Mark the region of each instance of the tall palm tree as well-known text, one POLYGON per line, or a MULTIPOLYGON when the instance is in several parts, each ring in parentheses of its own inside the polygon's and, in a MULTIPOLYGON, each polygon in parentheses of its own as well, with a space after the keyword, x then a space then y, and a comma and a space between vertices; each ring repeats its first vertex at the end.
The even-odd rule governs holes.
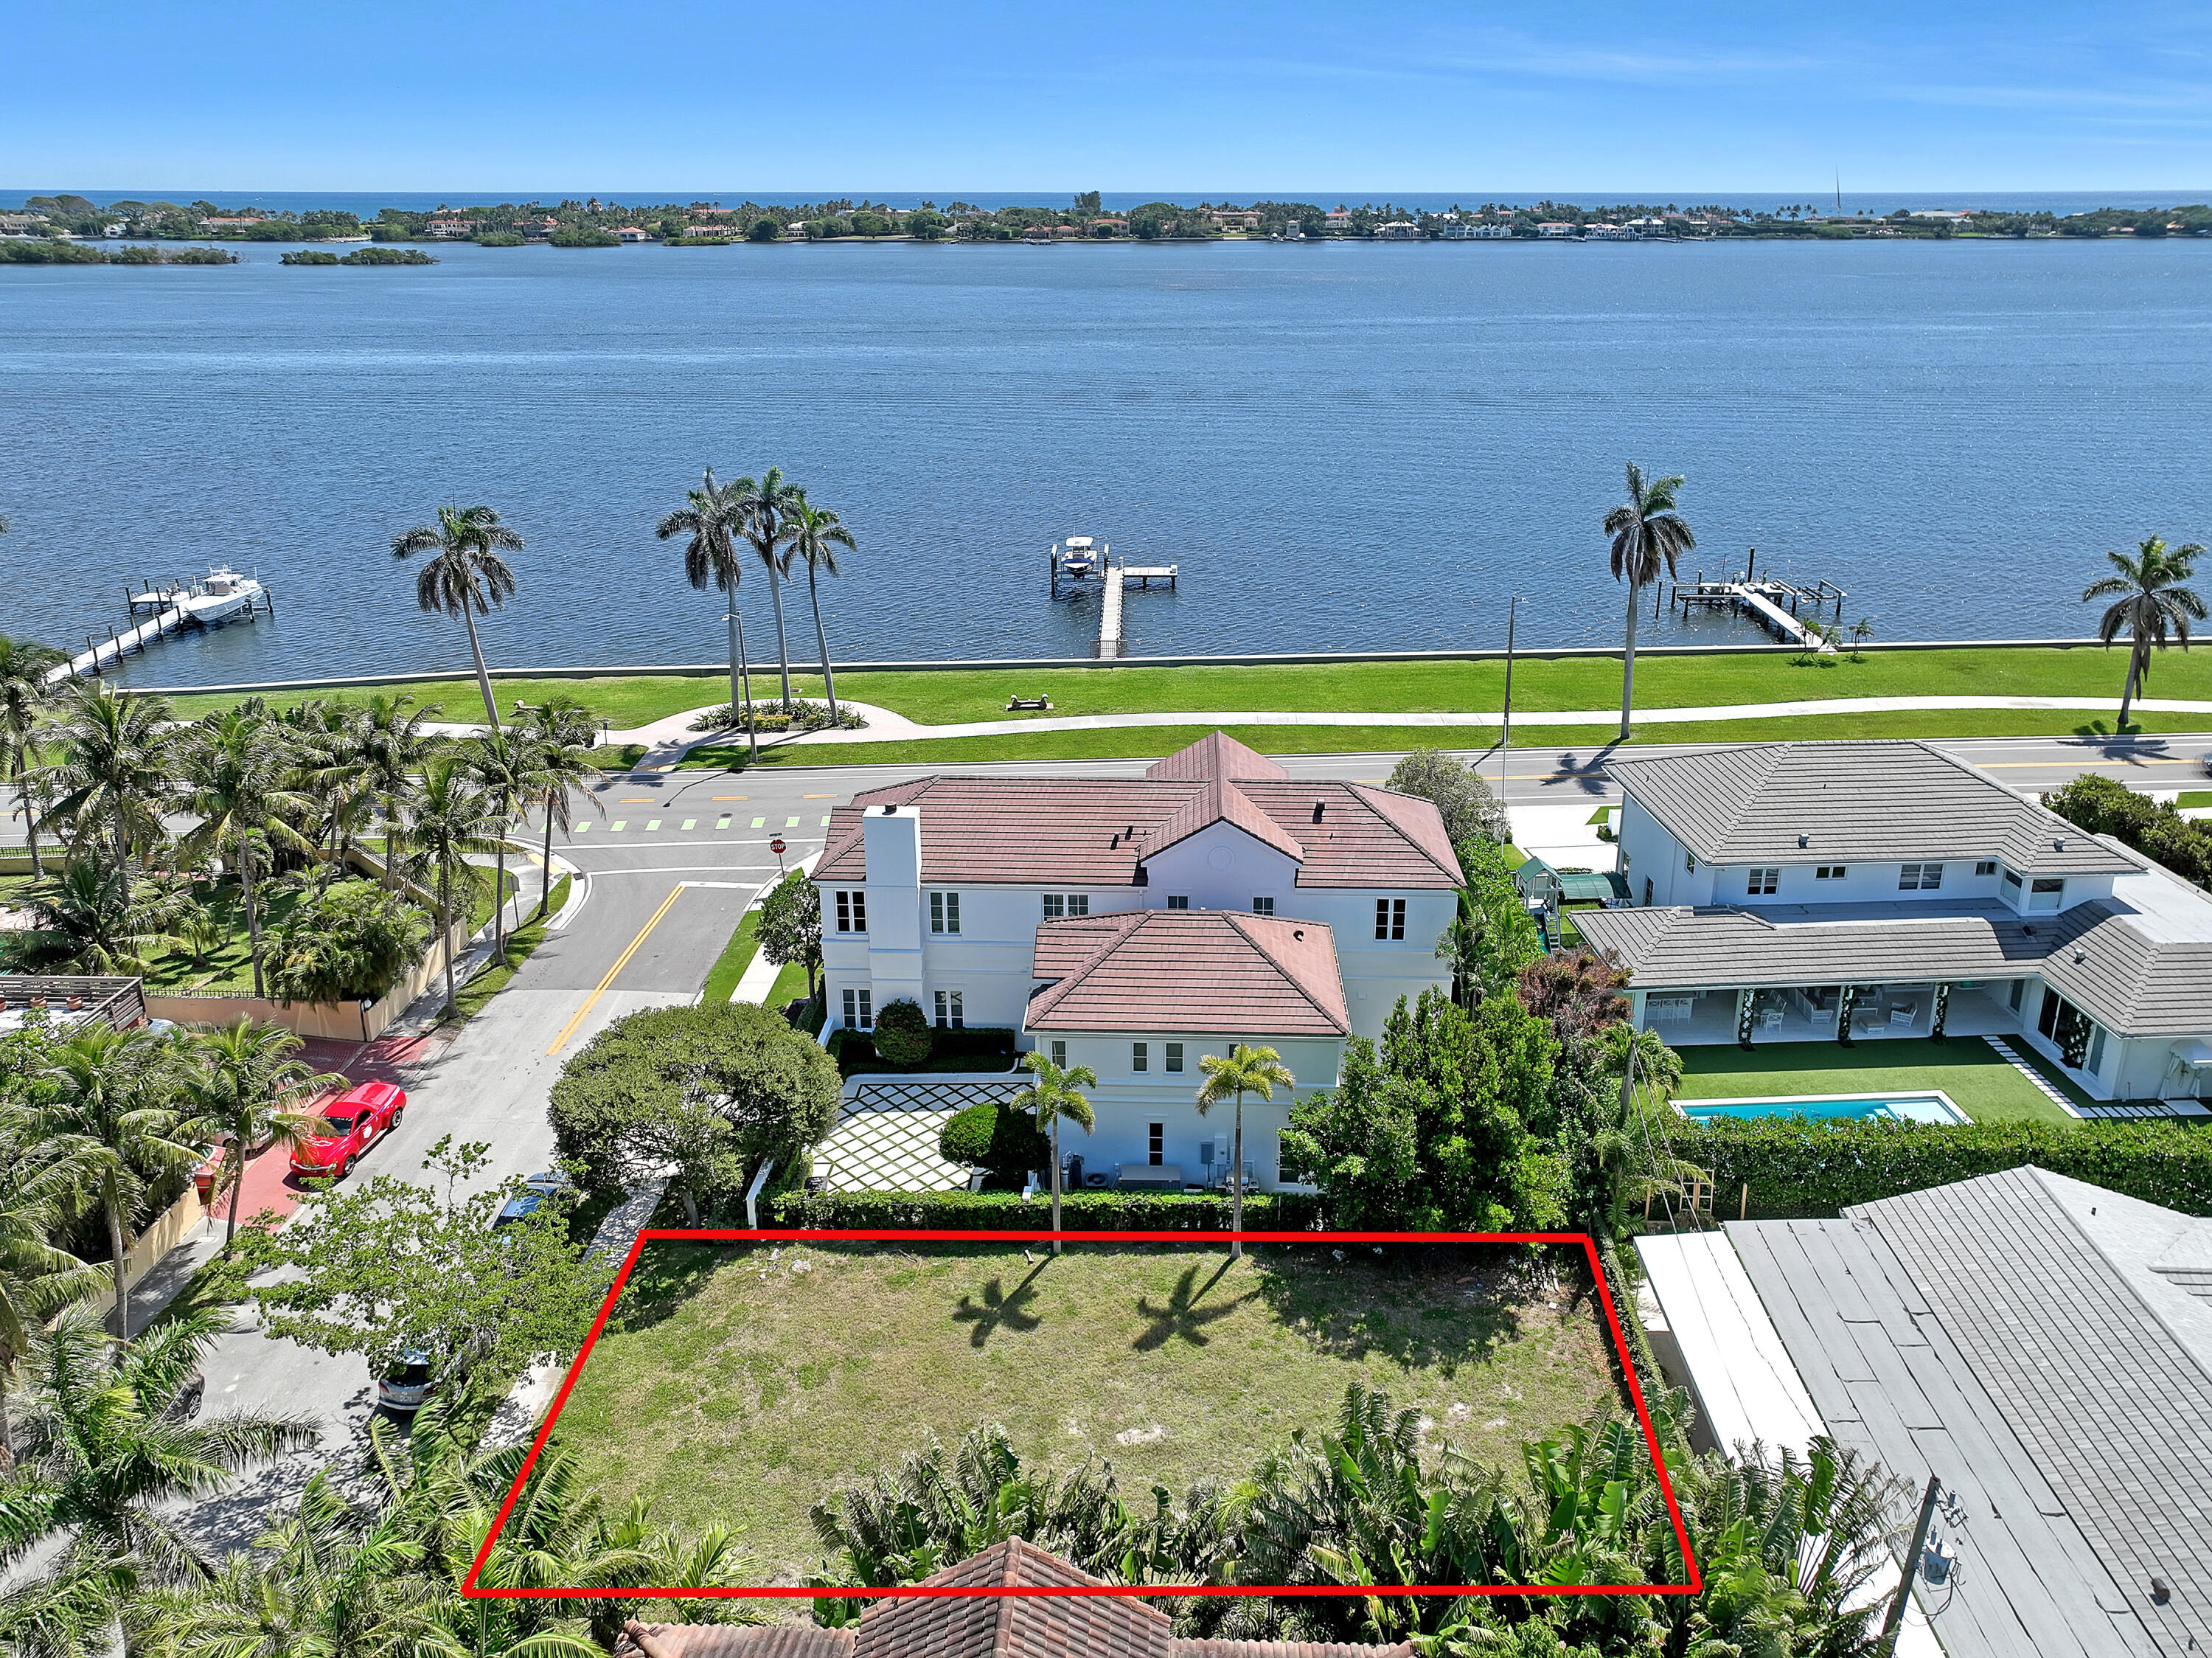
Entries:
POLYGON ((187 1137, 179 1113, 167 1103, 171 1071, 168 1051, 145 1030, 121 1031, 104 1027, 81 1030, 55 1051, 46 1078, 54 1092, 46 1116, 53 1131, 69 1137, 108 1232, 117 1332, 127 1333, 127 1283, 125 1267, 130 1227, 154 1182, 198 1162, 199 1143, 187 1137))
POLYGON ((2110 551, 2105 555, 2116 572, 2093 583, 2081 594, 2084 602, 2113 599, 2100 620, 2099 638, 2107 648, 2124 628, 2130 637, 2131 647, 2118 724, 2125 727, 2131 702, 2146 684, 2153 649, 2166 649, 2170 631, 2186 650, 2191 641, 2191 621, 2207 618, 2206 599, 2183 584, 2194 575, 2193 561, 2207 550, 2194 542, 2170 549, 2162 539, 2154 536, 2140 542, 2136 556, 2110 551))
MULTIPOLYGON (((1232 1233, 1239 1234, 1243 1232, 1243 1161, 1242 1152, 1242 1114, 1244 1094, 1253 1092, 1264 1100, 1271 1100, 1277 1086, 1288 1090, 1296 1085, 1291 1073, 1281 1062, 1278 1050, 1267 1046, 1254 1047, 1239 1042, 1226 1058, 1206 1054, 1199 1062, 1206 1078, 1197 1094, 1195 1104, 1202 1117, 1225 1098, 1234 1096, 1235 1108, 1231 1175, 1232 1197, 1232 1233)), ((1240 1235, 1232 1245, 1232 1256, 1242 1259, 1243 1250, 1240 1235)))
POLYGON ((1641 587, 1658 581, 1662 567, 1669 578, 1674 577, 1680 555, 1696 546, 1691 528, 1677 512, 1675 496, 1686 480, 1680 474, 1649 480, 1632 461, 1625 468, 1628 499, 1607 513, 1601 527, 1610 539, 1610 568, 1616 579, 1628 583, 1627 614, 1620 741, 1630 738, 1636 637, 1641 587))
POLYGON ((93 1174, 83 1147, 69 1136, 49 1133, 34 1112, 0 1102, 0 1476, 13 1468, 15 1453, 7 1391, 15 1367, 47 1319, 70 1304, 101 1295, 109 1285, 108 1269, 87 1264, 50 1242, 93 1174))
POLYGON ((161 698, 114 695, 105 685, 79 681, 64 696, 50 741, 58 758, 42 772, 55 797, 43 816, 66 824, 73 847, 89 837, 106 843, 115 865, 124 869, 163 837, 162 811, 173 798, 176 752, 180 741, 169 704, 161 698))
POLYGON ((343 1084, 343 1076, 318 1071, 295 1057, 304 1044, 300 1037, 281 1026, 255 1023, 242 1015, 233 1022, 195 1037, 196 1064, 185 1070, 179 1094, 189 1119, 179 1131, 180 1137, 198 1143, 223 1141, 215 1197, 228 1192, 230 1201, 223 1250, 228 1253, 235 1240, 246 1162, 254 1148, 269 1143, 288 1150, 329 1128, 319 1115, 301 1104, 343 1084))
POLYGON ((505 863, 508 831, 516 814, 540 794, 537 747, 519 731, 495 729, 463 745, 462 752, 485 809, 496 825, 494 837, 495 866, 493 928, 495 960, 501 966, 507 965, 505 923, 507 907, 505 863))
POLYGON ((539 916, 548 911, 552 878, 552 836, 556 826, 565 836, 573 827, 574 802, 580 795, 597 811, 604 811, 598 797, 585 785, 603 774, 592 759, 589 716, 580 703, 569 698, 554 698, 533 710, 524 730, 534 750, 533 766, 539 790, 532 803, 543 816, 542 882, 539 916))
POLYGON ((779 468, 770 467, 759 480, 744 477, 731 486, 740 511, 739 527, 768 571, 777 632, 782 706, 787 710, 793 701, 788 652, 781 589, 789 570, 789 557, 779 555, 777 547, 782 527, 800 493, 796 487, 785 481, 779 468))
POLYGON ((102 861, 95 850, 76 855, 27 890, 32 928, 0 935, 0 959, 28 972, 143 975, 149 969, 146 948, 167 937, 181 911, 179 895, 102 861))
POLYGON ((436 705, 416 706, 411 693, 372 694, 357 713, 357 736, 368 791, 374 799, 386 839, 386 885, 397 884, 398 866, 404 857, 410 814, 420 792, 421 778, 432 757, 448 747, 449 739, 423 728, 440 711, 436 705))
POLYGON ((269 846, 310 853, 313 844, 289 820, 313 812, 315 803, 292 785, 297 771, 295 753, 283 728, 270 719, 257 700, 206 716, 195 724, 183 753, 186 802, 200 820, 182 843, 189 856, 216 852, 236 866, 248 934, 254 996, 264 995, 263 946, 255 865, 269 846))
MULTIPOLYGON (((1061 1184, 1059 1126, 1063 1118, 1074 1122, 1089 1133, 1095 1125, 1095 1113, 1083 1089, 1098 1085, 1095 1070, 1081 1065, 1063 1069, 1041 1051, 1031 1051, 1021 1061, 1035 1079, 1009 1101, 1012 1109, 1034 1112, 1040 1129, 1049 1129, 1052 1147, 1050 1176, 1053 1233, 1060 1232, 1061 1184)), ((1055 1255, 1062 1250, 1056 1234, 1052 1245, 1055 1255)))
POLYGON ((180 1406, 202 1359, 228 1325, 228 1309, 202 1308, 165 1319, 131 1344, 111 1342, 88 1308, 66 1310, 32 1352, 30 1389, 15 1501, 0 1510, 0 1555, 13 1559, 51 1537, 61 1539, 65 1568, 134 1557, 143 1580, 161 1588, 206 1582, 213 1568, 190 1535, 183 1501, 222 1490, 235 1473, 317 1443, 319 1430, 307 1417, 222 1413, 186 1420, 180 1406))
POLYGON ((424 773, 411 832, 416 862, 424 871, 436 895, 441 936, 445 942, 446 1013, 455 1009, 456 990, 452 935, 456 917, 454 900, 457 887, 465 895, 477 879, 469 856, 493 851, 502 828, 459 755, 449 753, 432 759, 424 773))
POLYGON ((392 546, 395 557, 402 561, 423 552, 435 554, 419 574, 416 594, 421 610, 459 616, 465 620, 489 724, 497 730, 499 721, 477 628, 476 616, 503 604, 517 590, 514 572, 501 554, 522 551, 524 540, 516 531, 501 523, 495 509, 482 504, 466 508, 441 507, 436 524, 418 526, 395 535, 392 546))
POLYGON ((695 589, 705 589, 711 584, 724 595, 729 640, 732 704, 746 728, 750 762, 757 764, 758 755, 742 624, 736 600, 743 572, 735 539, 744 533, 750 509, 737 485, 719 485, 711 466, 706 470, 700 487, 687 492, 687 505, 665 516, 655 529, 658 538, 665 540, 688 534, 684 571, 695 589))
POLYGON ((54 694, 46 677, 49 670, 66 659, 61 652, 42 644, 0 634, 0 775, 16 784, 34 877, 44 874, 33 810, 30 758, 32 737, 54 694))
POLYGON ((817 579, 817 568, 834 576, 840 575, 836 558, 836 549, 855 550, 854 539, 833 510, 811 507, 802 491, 798 493, 787 515, 781 535, 787 549, 787 566, 792 558, 804 559, 808 573, 809 593, 817 637, 817 651, 825 681, 826 696, 833 726, 838 718, 834 680, 821 614, 817 579))
POLYGON ((297 790, 314 807, 313 835, 324 864, 319 883, 325 887, 343 869, 345 855, 373 819, 375 809, 359 712, 346 703, 313 699, 276 714, 275 722, 293 745, 297 790))

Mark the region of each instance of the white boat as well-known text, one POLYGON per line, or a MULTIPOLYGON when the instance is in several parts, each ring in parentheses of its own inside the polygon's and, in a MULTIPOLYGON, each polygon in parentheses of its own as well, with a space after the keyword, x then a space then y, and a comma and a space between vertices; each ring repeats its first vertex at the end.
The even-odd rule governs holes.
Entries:
POLYGON ((1087 576, 1096 566, 1096 558, 1093 552, 1094 538, 1088 536, 1070 536, 1066 539, 1060 566, 1061 572, 1073 576, 1087 576))
POLYGON ((181 599, 180 607, 188 619, 208 626, 252 609, 264 590, 257 577, 240 574, 225 566, 211 567, 208 577, 181 599))

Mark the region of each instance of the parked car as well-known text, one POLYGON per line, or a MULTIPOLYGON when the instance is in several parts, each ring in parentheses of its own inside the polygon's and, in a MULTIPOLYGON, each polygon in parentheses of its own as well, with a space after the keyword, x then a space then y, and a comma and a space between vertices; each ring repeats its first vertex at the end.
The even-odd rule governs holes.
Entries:
POLYGON ((575 1198, 578 1189, 566 1175, 554 1170, 526 1177, 524 1191, 505 1203, 492 1222, 494 1229, 526 1219, 549 1201, 560 1197, 575 1198))
POLYGON ((360 1156, 381 1136, 399 1125, 408 1100, 405 1091, 388 1082, 373 1082, 355 1086, 319 1113, 334 1131, 302 1141, 293 1150, 290 1167, 298 1173, 325 1176, 349 1174, 360 1156))
POLYGON ((396 1413, 412 1414, 427 1403, 434 1388, 430 1354, 421 1350, 412 1350, 402 1355, 379 1380, 377 1389, 380 1405, 396 1413))

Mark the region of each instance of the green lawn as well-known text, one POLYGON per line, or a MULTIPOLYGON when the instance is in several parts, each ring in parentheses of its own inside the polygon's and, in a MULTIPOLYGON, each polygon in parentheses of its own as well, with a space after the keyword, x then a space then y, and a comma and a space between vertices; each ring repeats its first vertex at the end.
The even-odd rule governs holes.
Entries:
POLYGON ((1956 1037, 1940 1043, 1926 1038, 1864 1040, 1848 1049, 1829 1042, 1765 1044, 1747 1053, 1730 1044, 1679 1048, 1686 1075, 1679 1094, 1684 1098, 1740 1098, 1941 1089, 1978 1121, 2026 1120, 2072 1122, 1979 1037, 1956 1037))
POLYGON ((807 972, 803 963, 793 962, 781 967, 763 1005, 773 1010, 779 1010, 790 1003, 807 995, 807 972))
POLYGON ((758 948, 756 936, 761 911, 756 906, 746 911, 708 974, 700 998, 702 1006, 714 1006, 728 1002, 758 948))
POLYGON ((665 1242, 650 1246, 608 1332, 581 1369, 555 1436, 611 1509, 647 1497, 656 1523, 686 1528, 732 1525, 763 1581, 790 1582, 821 1556, 805 1518, 810 1506, 939 1436, 948 1446, 976 1423, 1002 1423, 1025 1464, 1066 1468, 1089 1458, 1110 1460, 1125 1496, 1142 1505, 1154 1480, 1180 1497, 1193 1481, 1234 1479, 1297 1429, 1329 1426, 1348 1383, 1361 1381, 1429 1417, 1428 1448, 1453 1442, 1521 1483, 1520 1441, 1619 1405, 1603 1327, 1576 1261, 1553 1289, 1522 1274, 1527 1258, 1502 1247, 1415 1260, 1354 1254, 1340 1264, 1322 1247, 1258 1249, 1240 1266, 1218 1248, 1076 1247, 1057 1259, 1012 1245, 730 1247, 665 1242))
POLYGON ((2176 807, 2185 808, 2212 807, 2212 790, 2193 790, 2180 792, 2176 802, 2176 807))

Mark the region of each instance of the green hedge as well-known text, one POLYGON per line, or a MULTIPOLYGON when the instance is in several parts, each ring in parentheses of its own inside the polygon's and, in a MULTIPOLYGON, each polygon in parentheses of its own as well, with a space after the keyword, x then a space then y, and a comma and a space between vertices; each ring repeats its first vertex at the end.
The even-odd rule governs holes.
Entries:
POLYGON ((2090 1122, 2064 1125, 2027 1122, 1948 1125, 1872 1119, 1828 1124, 1788 1119, 1720 1120, 1674 1137, 1677 1153, 1715 1174, 1717 1213, 1735 1217, 1747 1184, 1750 1215, 1774 1218, 1832 1216, 1850 1205, 2030 1165, 2197 1216, 2212 1216, 2212 1131, 2172 1120, 2090 1122))
POLYGON ((1017 1033, 1012 1027, 932 1028, 929 1057, 915 1065, 896 1065, 884 1058, 869 1033, 843 1027, 832 1032, 826 1046, 845 1076, 878 1070, 891 1071, 948 1068, 983 1071, 1011 1070, 1017 1049, 1017 1033), (974 1061, 952 1066, 953 1061, 974 1061))
MULTIPOLYGON (((1050 1226, 1049 1197, 1042 1194, 1025 1204, 1018 1193, 926 1192, 851 1192, 787 1195, 773 1204, 774 1226, 825 1229, 1044 1230, 1050 1226)), ((1062 1227, 1068 1230, 1227 1230, 1232 1210, 1227 1197, 1205 1194, 1084 1192, 1062 1197, 1062 1227)), ((1247 1230, 1308 1230, 1318 1227, 1322 1206, 1310 1194, 1248 1194, 1243 1208, 1247 1230)))

